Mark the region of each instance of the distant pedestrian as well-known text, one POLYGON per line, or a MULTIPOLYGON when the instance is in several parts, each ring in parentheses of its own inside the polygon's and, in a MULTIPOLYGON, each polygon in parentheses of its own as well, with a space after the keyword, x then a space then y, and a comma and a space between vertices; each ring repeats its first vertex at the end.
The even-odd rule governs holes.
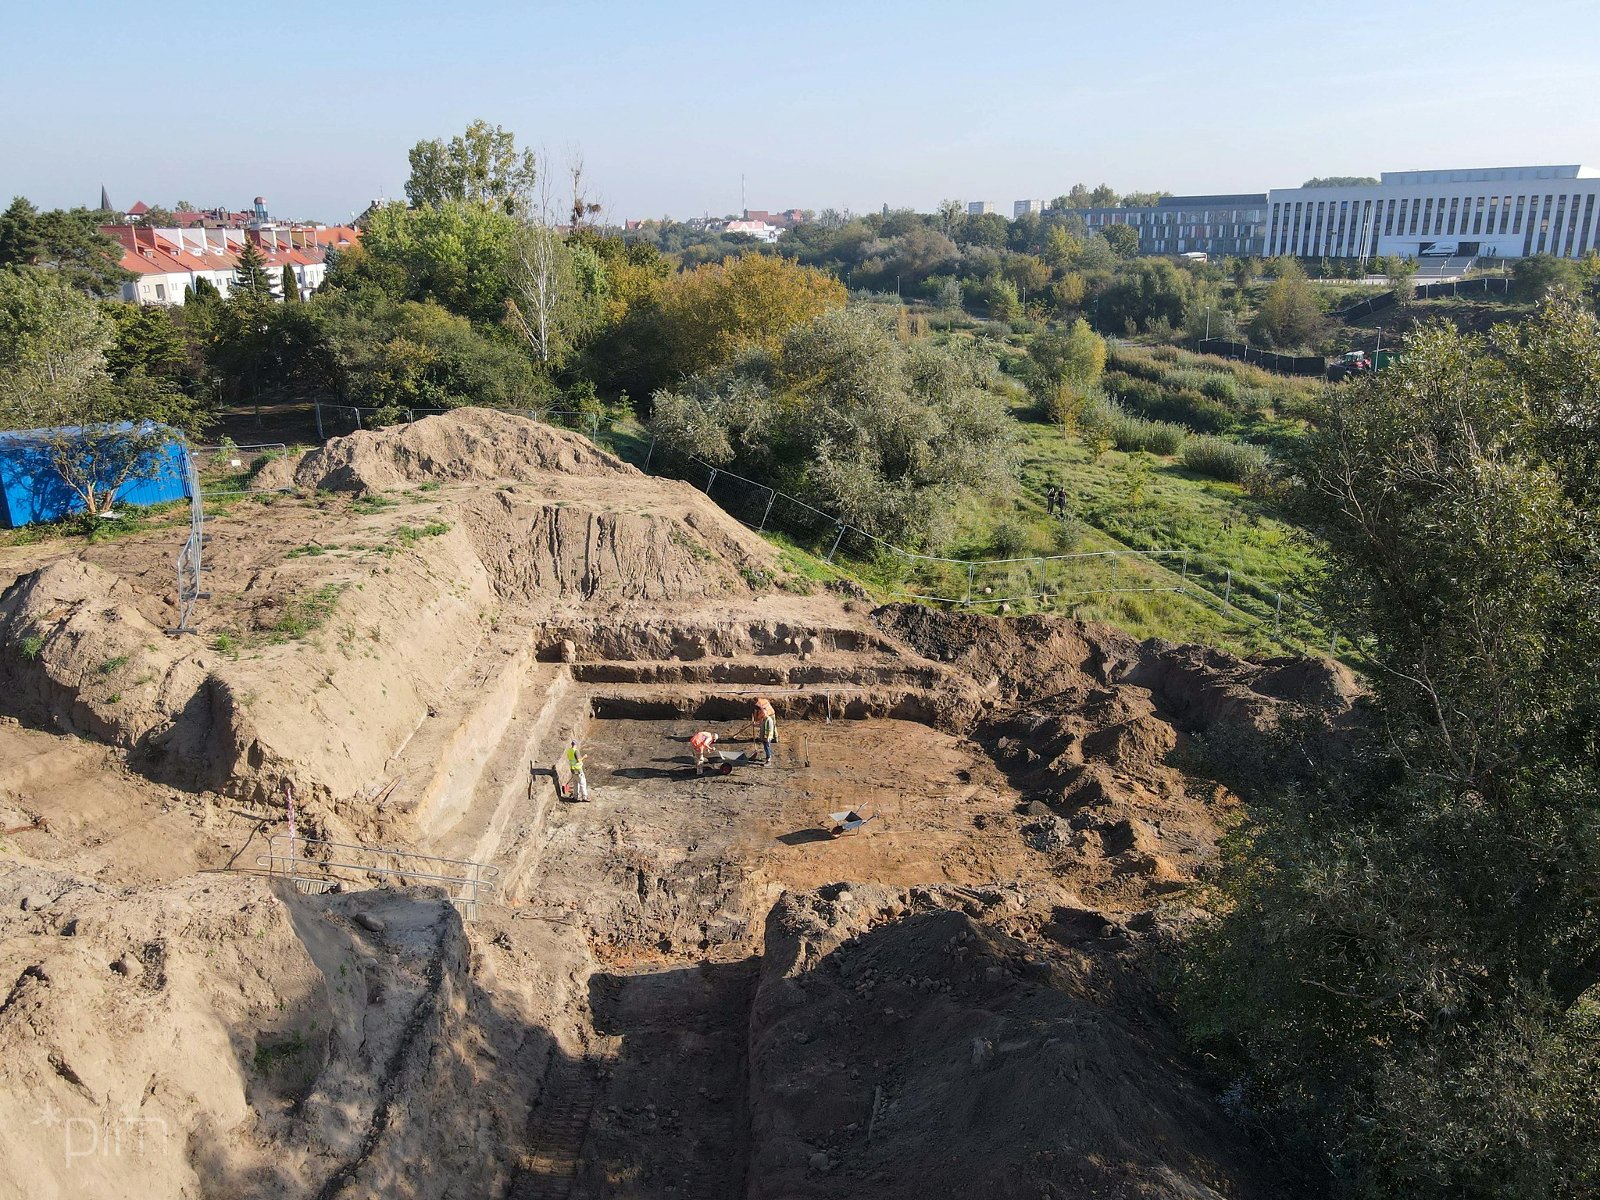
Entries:
POLYGON ((587 802, 590 798, 584 767, 584 761, 576 740, 572 740, 566 752, 566 757, 570 775, 570 789, 572 798, 579 802, 587 802))
POLYGON ((1047 515, 1053 516, 1056 512, 1057 500, 1057 491, 1054 484, 1047 484, 1045 491, 1045 495, 1047 511, 1047 515))

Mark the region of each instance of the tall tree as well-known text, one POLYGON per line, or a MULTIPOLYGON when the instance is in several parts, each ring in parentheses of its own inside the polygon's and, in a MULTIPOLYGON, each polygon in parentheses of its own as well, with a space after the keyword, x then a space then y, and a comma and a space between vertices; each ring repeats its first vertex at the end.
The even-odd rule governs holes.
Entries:
POLYGON ((17 195, 0 217, 0 266, 35 264, 43 255, 46 249, 38 225, 38 210, 24 197, 17 195))
POLYGON ((301 302, 300 288, 292 264, 285 263, 282 268, 280 283, 281 298, 287 303, 301 302))
POLYGON ((98 215, 85 209, 37 211, 25 198, 17 197, 0 217, 0 266, 34 265, 54 269, 72 286, 99 297, 113 295, 131 275, 121 268, 122 247, 100 231, 98 215))
POLYGON ((480 119, 472 122, 467 129, 447 142, 441 139, 418 141, 409 153, 411 174, 405 186, 407 197, 414 206, 436 206, 452 201, 489 205, 511 214, 524 210, 524 198, 533 188, 538 175, 536 160, 532 150, 518 150, 513 132, 480 119))
POLYGON ((236 263, 231 290, 233 300, 242 301, 268 302, 276 298, 272 278, 264 256, 258 246, 247 237, 236 263))
POLYGON ((1137 256, 1140 248, 1140 238, 1137 228, 1131 225, 1118 223, 1108 225, 1103 229, 1102 234, 1117 256, 1125 259, 1137 256))

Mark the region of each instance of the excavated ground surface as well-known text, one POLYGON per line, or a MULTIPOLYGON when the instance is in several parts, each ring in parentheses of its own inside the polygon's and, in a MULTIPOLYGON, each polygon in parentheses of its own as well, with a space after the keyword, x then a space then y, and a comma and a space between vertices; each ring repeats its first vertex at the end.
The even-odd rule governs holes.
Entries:
POLYGON ((1194 734, 1247 756, 1287 708, 1305 707, 1343 721, 1355 693, 1337 669, 1300 660, 1252 663, 1052 618, 1001 619, 805 594, 768 547, 687 486, 646 477, 571 435, 500 414, 466 411, 391 432, 360 434, 268 471, 265 482, 302 491, 212 519, 200 635, 171 639, 171 537, 149 535, 86 547, 55 542, 0 551, 0 1111, 0 1193, 36 1196, 445 1197, 1267 1196, 1274 1178, 1181 1055, 1151 981, 1150 959, 1193 919, 1185 889, 1211 859, 1234 798, 1181 768, 1194 734), (468 924, 446 894, 375 869, 320 869, 336 890, 310 895, 253 868, 285 833, 291 791, 300 833, 478 861, 500 873, 468 924), (695 778, 685 741, 699 727, 735 736, 757 694, 778 705, 778 764, 695 778), (571 736, 585 743, 593 802, 561 803, 552 772, 571 736), (823 837, 825 814, 846 807, 878 816, 856 837, 823 837))

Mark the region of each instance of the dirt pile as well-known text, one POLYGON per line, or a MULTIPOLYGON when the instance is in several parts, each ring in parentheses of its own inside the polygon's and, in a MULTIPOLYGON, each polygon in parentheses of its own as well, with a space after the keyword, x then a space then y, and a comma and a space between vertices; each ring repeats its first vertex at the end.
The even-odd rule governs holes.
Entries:
POLYGON ((1101 902, 1133 908, 1183 887, 1214 856, 1222 825, 1237 802, 1227 790, 1192 773, 1196 768, 1211 769, 1190 739, 1200 734, 1238 761, 1255 762, 1268 752, 1270 735, 1286 712, 1314 712, 1325 727, 1346 719, 1357 692, 1350 675, 1338 664, 1292 659, 1252 662, 1203 647, 1133 639, 1113 629, 1047 616, 1008 619, 895 604, 876 611, 873 618, 884 631, 904 639, 917 651, 965 672, 993 697, 972 730, 1031 802, 1023 839, 1101 902))
POLYGON ((267 464, 253 485, 263 489, 294 487, 336 491, 378 490, 419 483, 524 481, 546 471, 572 476, 645 476, 580 435, 497 410, 468 407, 399 427, 357 432, 334 439, 297 460, 281 459, 267 464))
POLYGON ((309 486, 368 487, 421 480, 425 485, 395 496, 346 501, 311 495, 232 510, 207 521, 208 597, 199 605, 200 636, 164 637, 175 620, 172 539, 145 538, 94 546, 26 564, 0 595, 0 715, 122 746, 154 777, 186 786, 267 799, 288 779, 334 829, 333 801, 369 795, 385 782, 385 766, 423 723, 452 679, 503 625, 573 619, 589 607, 614 626, 661 617, 714 602, 746 602, 774 559, 774 552, 688 485, 648 478, 573 435, 506 414, 469 410, 394 430, 357 434, 267 469, 306 477, 309 486), (503 471, 498 489, 481 484, 503 471))
POLYGON ((1012 890, 897 889, 842 883, 780 901, 768 919, 766 953, 751 1019, 751 1199, 804 1197, 1049 1196, 1159 1197, 1174 1200, 1272 1195, 1237 1134, 1183 1069, 1173 1036, 1148 1019, 1154 1001, 1133 959, 1144 933, 1088 910, 1059 910, 1043 930, 1029 931, 1014 914, 1026 901, 1012 890))
POLYGON ((509 1178, 508 1154, 549 1050, 548 1038, 533 1037, 512 988, 491 999, 469 969, 469 946, 454 908, 417 893, 366 892, 335 898, 304 897, 257 879, 212 875, 121 893, 43 868, 13 864, 0 877, 0 975, 9 991, 0 1010, 0 1057, 6 1064, 6 1086, 0 1090, 0 1193, 22 1196, 284 1197, 342 1194, 429 1197, 499 1194, 509 1178))

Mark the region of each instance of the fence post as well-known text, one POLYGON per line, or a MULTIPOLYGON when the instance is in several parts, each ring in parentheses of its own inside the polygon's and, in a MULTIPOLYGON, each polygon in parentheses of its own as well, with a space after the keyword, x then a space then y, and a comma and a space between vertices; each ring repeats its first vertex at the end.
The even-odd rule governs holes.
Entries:
POLYGON ((1337 633, 1333 631, 1330 635, 1328 654, 1330 658, 1335 657, 1335 650, 1337 639, 1337 633))
POLYGON ((764 532, 764 528, 776 498, 776 490, 769 488, 769 499, 758 527, 758 532, 764 532))
POLYGON ((709 497, 711 489, 719 473, 719 469, 712 467, 705 489, 705 494, 709 497))
POLYGON ((1036 559, 1039 573, 1035 594, 1036 598, 1042 600, 1046 599, 1046 559, 1042 557, 1036 559))
POLYGON ((1280 631, 1281 621, 1281 614, 1283 597, 1280 590, 1276 596, 1274 616, 1274 630, 1275 634, 1280 631))
POLYGON ((974 582, 974 575, 975 565, 970 559, 967 563, 968 570, 967 573, 967 585, 964 603, 970 605, 971 601, 974 582))
POLYGON ((644 463, 644 469, 648 470, 650 466, 656 441, 655 437, 653 436, 647 449, 647 454, 644 463))
POLYGON ((318 441, 322 442, 326 440, 323 427, 322 416, 322 406, 319 398, 315 403, 315 415, 318 441))
POLYGON ((355 406, 352 410, 355 415, 355 423, 358 430, 363 428, 361 418, 360 410, 359 406, 355 406))
POLYGON ((1189 552, 1185 550, 1182 556, 1181 585, 1186 586, 1189 560, 1189 552))
POLYGON ((1119 557, 1114 551, 1108 555, 1111 560, 1110 580, 1111 588, 1108 590, 1115 590, 1115 586, 1117 581, 1119 561, 1119 557))
POLYGON ((1231 605, 1232 572, 1230 568, 1226 572, 1225 591, 1223 602, 1224 611, 1231 605))
POLYGON ((599 417, 597 413, 592 412, 589 414, 591 427, 591 440, 598 440, 598 427, 599 417))
POLYGON ((831 564, 841 541, 846 527, 841 523, 837 528, 836 538, 827 556, 826 561, 831 564))

